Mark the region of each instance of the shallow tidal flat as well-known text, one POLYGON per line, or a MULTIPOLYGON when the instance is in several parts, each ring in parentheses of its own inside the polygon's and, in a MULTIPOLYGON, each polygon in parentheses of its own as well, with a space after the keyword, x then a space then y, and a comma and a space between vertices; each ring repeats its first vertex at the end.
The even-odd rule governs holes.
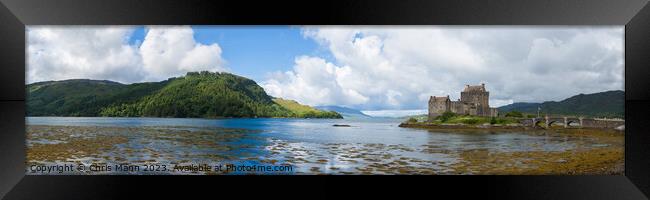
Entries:
MULTIPOLYGON (((82 165, 114 165, 118 164, 129 165, 153 165, 157 164, 164 165, 169 169, 175 165, 206 164, 219 163, 226 160, 231 160, 248 155, 249 144, 237 143, 254 131, 235 129, 179 127, 114 127, 92 126, 64 126, 31 125, 27 127, 27 161, 28 167, 34 164, 39 165, 67 164, 82 165)), ((175 173, 171 171, 165 172, 157 172, 93 171, 87 171, 82 173, 99 174, 127 174, 131 173, 144 174, 158 174, 175 173)))
POLYGON ((573 143, 573 147, 560 151, 541 151, 537 150, 527 151, 490 151, 483 149, 478 149, 468 150, 460 152, 459 157, 462 161, 458 164, 453 166, 454 171, 470 174, 511 175, 511 174, 524 175, 624 175, 624 131, 597 129, 557 129, 555 130, 542 130, 532 131, 528 134, 546 135, 549 140, 562 140, 573 143))
MULTIPOLYGON (((158 164, 167 165, 169 169, 175 165, 210 164, 281 165, 293 166, 292 172, 240 173, 235 174, 623 174, 623 133, 617 131, 584 129, 544 130, 521 133, 460 132, 452 133, 427 132, 405 133, 395 132, 407 138, 415 134, 429 134, 429 140, 413 139, 414 143, 365 142, 360 139, 347 139, 343 142, 316 142, 294 138, 280 137, 264 131, 232 128, 165 126, 116 127, 109 126, 71 126, 27 125, 27 164, 57 164, 68 163, 89 165, 94 164, 112 165, 117 164, 145 165, 158 164), (441 140, 437 138, 460 138, 452 140, 441 140)), ((88 171, 71 173, 72 174, 224 174, 211 172, 161 172, 88 171)), ((351 127, 338 127, 333 130, 347 130, 351 127)))

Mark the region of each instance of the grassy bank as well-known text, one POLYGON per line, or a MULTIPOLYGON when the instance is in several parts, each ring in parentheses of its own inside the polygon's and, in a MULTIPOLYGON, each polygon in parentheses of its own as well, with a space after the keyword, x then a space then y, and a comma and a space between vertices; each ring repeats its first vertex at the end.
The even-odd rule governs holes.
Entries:
POLYGON ((437 117, 432 121, 428 121, 427 115, 421 115, 409 117, 403 124, 416 125, 489 125, 502 125, 500 126, 519 124, 519 118, 515 117, 485 117, 481 116, 461 115, 449 112, 446 112, 441 115, 437 117))
POLYGON ((344 118, 338 113, 333 111, 329 111, 319 110, 309 106, 300 104, 297 102, 292 100, 288 100, 280 98, 274 98, 273 101, 281 106, 286 109, 292 112, 291 117, 304 118, 332 118, 339 119, 344 118))

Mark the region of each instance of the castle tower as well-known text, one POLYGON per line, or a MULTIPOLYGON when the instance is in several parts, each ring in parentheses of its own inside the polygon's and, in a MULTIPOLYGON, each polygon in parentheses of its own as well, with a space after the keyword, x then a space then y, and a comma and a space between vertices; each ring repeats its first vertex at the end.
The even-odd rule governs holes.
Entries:
POLYGON ((461 102, 475 106, 476 111, 476 115, 483 116, 491 116, 489 105, 489 92, 485 88, 485 84, 483 83, 480 85, 476 85, 474 86, 470 85, 466 85, 464 89, 461 93, 461 102))

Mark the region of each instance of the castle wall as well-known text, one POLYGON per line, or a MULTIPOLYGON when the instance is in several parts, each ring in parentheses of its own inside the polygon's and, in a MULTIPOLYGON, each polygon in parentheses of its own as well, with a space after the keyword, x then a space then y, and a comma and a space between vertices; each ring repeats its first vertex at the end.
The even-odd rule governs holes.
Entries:
POLYGON ((457 101, 452 101, 451 103, 450 110, 451 112, 456 113, 461 113, 463 111, 463 107, 462 103, 461 103, 457 101))
POLYGON ((497 117, 498 115, 498 109, 496 108, 490 108, 490 116, 493 117, 497 117))

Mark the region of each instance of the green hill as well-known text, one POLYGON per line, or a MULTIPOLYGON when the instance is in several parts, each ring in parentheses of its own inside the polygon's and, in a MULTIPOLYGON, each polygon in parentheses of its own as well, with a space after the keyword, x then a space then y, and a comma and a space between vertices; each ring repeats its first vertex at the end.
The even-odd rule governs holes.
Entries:
POLYGON ((252 80, 228 73, 190 72, 185 77, 171 78, 165 81, 148 83, 122 84, 109 81, 85 80, 73 80, 40 82, 27 85, 27 116, 101 116, 124 117, 185 117, 208 118, 231 117, 302 117, 341 118, 337 113, 315 110, 307 116, 298 111, 278 104, 258 85, 252 80))
POLYGON ((27 116, 98 116, 102 108, 112 104, 117 104, 132 101, 147 95, 162 88, 168 81, 152 83, 139 83, 128 85, 110 81, 99 80, 73 79, 74 80, 56 81, 49 81, 30 84, 26 86, 27 108, 27 116))
POLYGON ((504 113, 512 111, 517 111, 525 113, 537 113, 538 107, 541 108, 541 112, 544 113, 564 115, 578 115, 594 117, 624 118, 624 106, 625 96, 624 91, 616 90, 590 94, 580 94, 558 102, 553 101, 549 101, 541 103, 516 103, 500 107, 498 109, 500 113, 504 113))
POLYGON ((298 102, 291 100, 287 100, 280 98, 276 98, 272 100, 278 104, 285 108, 290 110, 294 113, 295 117, 304 118, 343 118, 339 113, 332 111, 327 111, 321 110, 308 106, 299 104, 298 102))

